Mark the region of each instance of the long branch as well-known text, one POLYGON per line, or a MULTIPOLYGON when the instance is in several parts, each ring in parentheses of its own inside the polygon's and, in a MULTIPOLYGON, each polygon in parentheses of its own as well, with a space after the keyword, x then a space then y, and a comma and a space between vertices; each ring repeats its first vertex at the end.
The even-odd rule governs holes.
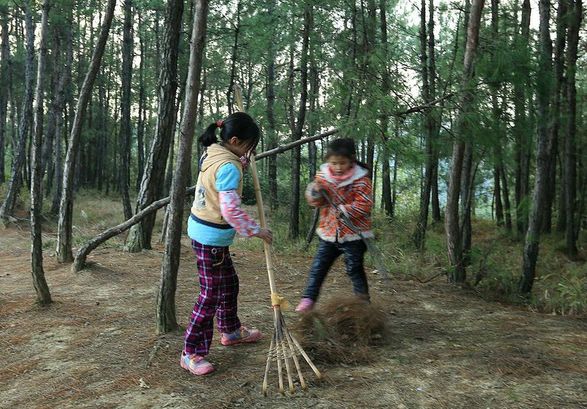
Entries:
MULTIPOLYGON (((103 232, 86 243, 85 245, 81 247, 76 256, 72 268, 73 273, 81 270, 85 267, 86 259, 90 252, 104 242, 115 236, 124 232, 134 225, 138 223, 147 216, 166 205, 170 202, 170 197, 166 197, 152 203, 129 219, 118 225, 112 227, 103 232)), ((195 186, 186 189, 186 195, 192 194, 195 190, 195 186)))

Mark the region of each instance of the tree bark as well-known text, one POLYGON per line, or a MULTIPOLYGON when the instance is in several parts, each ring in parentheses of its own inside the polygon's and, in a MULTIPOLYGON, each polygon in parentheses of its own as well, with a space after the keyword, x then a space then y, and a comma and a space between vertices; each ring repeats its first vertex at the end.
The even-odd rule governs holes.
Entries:
POLYGON ((241 2, 242 1, 238 0, 236 10, 236 23, 234 31, 233 44, 231 56, 231 67, 228 87, 226 95, 227 97, 227 105, 229 114, 233 114, 233 103, 232 92, 234 87, 236 75, 236 66, 237 62, 238 46, 239 34, 241 27, 240 21, 240 17, 242 6, 241 2))
MULTIPOLYGON (((432 219, 435 222, 441 222, 441 217, 438 186, 438 160, 439 152, 438 139, 441 123, 441 114, 442 110, 431 106, 429 112, 431 124, 431 148, 432 162, 431 167, 432 171, 431 180, 431 191, 430 195, 432 219)), ((429 0, 428 35, 428 70, 430 94, 430 99, 435 100, 438 94, 437 87, 436 54, 435 47, 436 41, 434 31, 435 22, 434 21, 434 12, 435 8, 433 0, 429 0)))
MULTIPOLYGON (((150 150, 137 200, 137 211, 142 210, 162 195, 165 182, 165 172, 171 145, 172 145, 177 113, 178 63, 179 44, 184 4, 183 0, 172 0, 167 3, 166 14, 166 22, 163 46, 164 54, 161 59, 163 62, 159 76, 159 98, 156 131, 150 150)), ((151 214, 130 231, 125 248, 131 252, 137 252, 144 248, 150 249, 156 214, 151 214)))
MULTIPOLYGON (((30 208, 31 226, 31 262, 33 282, 39 304, 46 305, 52 302, 43 267, 43 257, 41 217, 43 193, 41 188, 42 176, 41 164, 43 123, 43 88, 46 65, 48 20, 49 7, 49 0, 44 0, 42 6, 42 18, 39 42, 39 54, 37 68, 37 80, 35 94, 34 127, 34 135, 31 162, 31 188, 30 192, 31 200, 30 208)), ((25 2, 27 13, 31 13, 32 0, 25 2)))
MULTIPOLYGON (((424 133, 426 158, 423 183, 421 183, 420 196, 420 207, 418 221, 413 236, 413 241, 416 248, 423 251, 425 241, 425 237, 427 226, 433 171, 432 137, 433 125, 430 110, 427 110, 423 118, 425 132, 424 133)), ((422 97, 425 103, 429 103, 431 99, 429 79, 429 71, 427 49, 426 0, 421 0, 420 13, 420 28, 419 32, 420 52, 420 70, 422 78, 422 97)))
POLYGON ((463 92, 458 117, 458 125, 459 135, 453 146, 452 162, 445 215, 445 226, 447 238, 448 252, 451 269, 449 273, 449 281, 456 283, 463 283, 466 278, 466 271, 463 262, 463 245, 461 237, 461 227, 459 221, 459 200, 466 140, 466 136, 468 132, 467 115, 470 110, 473 97, 471 86, 474 70, 474 61, 479 35, 479 29, 484 0, 474 0, 471 7, 467 28, 467 39, 464 57, 464 65, 462 83, 463 92))
POLYGON ((32 117, 34 70, 34 25, 32 13, 29 2, 25 10, 26 44, 25 79, 24 95, 18 130, 18 140, 13 151, 13 161, 10 181, 8 183, 5 199, 0 208, 0 219, 6 219, 13 216, 15 210, 16 202, 22 183, 22 171, 25 164, 26 156, 26 144, 29 134, 32 117))
MULTIPOLYGON (((301 65, 301 75, 300 79, 301 85, 301 91, 299 107, 293 135, 293 141, 301 140, 306 114, 306 106, 308 94, 308 55, 310 36, 313 23, 313 13, 311 4, 305 3, 302 38, 301 65)), ((300 199, 300 180, 301 152, 299 146, 293 149, 293 155, 291 183, 292 189, 290 212, 289 235, 290 239, 297 239, 300 234, 299 221, 300 199)))
POLYGON ((472 243, 472 225, 471 221, 474 196, 474 183, 473 160, 474 151, 473 150, 473 142, 470 137, 465 143, 460 193, 461 195, 461 211, 460 216, 462 252, 462 263, 465 268, 470 264, 470 255, 472 243))
MULTIPOLYGON (((556 158, 559 157, 559 150, 564 156, 564 142, 559 140, 562 107, 561 100, 561 95, 564 91, 564 54, 567 26, 567 13, 566 0, 559 0, 556 22, 556 37, 554 53, 554 86, 551 107, 551 114, 549 126, 549 132, 552 133, 552 160, 549 165, 549 173, 546 179, 546 201, 542 224, 542 229, 544 233, 550 233, 552 230, 552 219, 553 209, 556 197, 557 167, 557 163, 556 158)), ((566 186, 562 183, 560 187, 561 193, 561 198, 565 196, 564 188, 566 186)), ((563 212, 566 210, 563 206, 558 212, 563 212)))
MULTIPOLYGON (((267 116, 267 149, 271 150, 277 147, 278 142, 277 137, 274 111, 275 103, 275 66, 276 52, 274 42, 274 38, 276 30, 277 20, 275 14, 276 0, 269 0, 267 12, 269 19, 270 33, 268 45, 267 60, 267 79, 266 94, 267 104, 266 108, 267 116)), ((269 202, 271 209, 277 209, 278 205, 277 161, 275 156, 270 156, 268 162, 269 202)))
POLYGON ((137 177, 135 187, 136 190, 140 189, 140 185, 144 171, 145 151, 145 124, 146 108, 145 85, 144 77, 145 69, 146 50, 144 37, 141 33, 140 27, 142 26, 142 21, 140 13, 137 12, 137 17, 139 28, 139 48, 140 54, 139 77, 139 104, 137 130, 137 177))
POLYGON ((512 231, 512 226, 511 207, 509 195, 509 186, 507 176, 507 172, 504 164, 502 159, 500 166, 500 172, 502 192, 504 207, 505 222, 505 226, 508 231, 512 231))
POLYGON ((577 96, 576 84, 577 56, 579 37, 579 32, 582 16, 582 0, 568 0, 569 23, 567 37, 567 52, 566 56, 567 70, 566 80, 567 110, 567 130, 564 149, 565 157, 564 181, 565 191, 566 228, 565 230, 566 252, 569 258, 576 259, 578 253, 577 244, 576 226, 577 222, 575 218, 577 207, 577 173, 576 169, 577 161, 577 143, 576 139, 577 123, 577 108, 576 104, 577 96))
POLYGON ((10 75, 9 73, 11 64, 8 27, 8 7, 5 5, 0 5, 0 27, 1 31, 0 52, 1 65, 0 66, 0 184, 5 183, 5 156, 6 154, 5 147, 8 97, 9 93, 9 81, 10 75))
POLYGON ((539 0, 540 21, 539 30, 539 68, 537 82, 538 131, 537 140, 537 158, 535 183, 530 216, 524 244, 522 274, 519 285, 519 290, 523 295, 531 292, 534 281, 536 265, 538 257, 541 228, 547 202, 546 185, 550 170, 549 163, 551 159, 553 140, 553 133, 548 131, 552 113, 550 103, 553 88, 552 47, 550 33, 550 0, 539 0))
MULTIPOLYGON (((513 84, 514 88, 514 113, 515 123, 514 127, 515 141, 515 155, 516 165, 515 188, 516 212, 516 226, 518 234, 521 235, 526 231, 528 223, 528 207, 529 179, 531 152, 530 153, 531 138, 529 130, 529 123, 526 111, 526 88, 524 85, 528 81, 525 72, 515 73, 517 74, 513 84)), ((529 28, 531 11, 530 0, 524 0, 522 7, 521 28, 520 33, 516 33, 515 37, 518 43, 518 46, 522 48, 524 60, 529 62, 529 28)))
MULTIPOLYGON (((390 150, 388 142, 389 122, 387 117, 381 118, 382 140, 382 180, 382 206, 385 212, 388 217, 393 217, 393 208, 390 173, 390 150)), ((389 57, 388 47, 387 17, 386 12, 387 0, 380 0, 379 4, 380 16, 380 25, 383 60, 387 61, 389 57)), ((383 69, 381 91, 386 98, 389 94, 391 89, 391 76, 388 67, 384 65, 383 69)))
POLYGON ((94 49, 91 61, 81 89, 72 126, 68 144, 64 167, 61 198, 59 211, 58 228, 58 236, 56 254, 59 262, 68 262, 73 260, 72 247, 73 186, 75 168, 77 161, 77 153, 80 143, 81 130, 85 112, 91 93, 96 76, 98 72, 108 36, 116 4, 116 0, 109 0, 106 9, 98 41, 94 49))
POLYGON ((132 5, 132 0, 123 0, 124 17, 123 32, 122 59, 122 76, 121 117, 121 121, 119 133, 119 146, 120 162, 119 187, 121 192, 124 215, 125 219, 130 219, 132 216, 132 210, 129 193, 130 187, 130 163, 131 155, 130 151, 131 135, 131 86, 132 78, 133 46, 132 24, 133 20, 132 5))
POLYGON ((45 137, 43 142, 41 158, 41 174, 45 180, 45 196, 48 197, 51 192, 53 179, 52 176, 54 172, 54 164, 50 159, 53 155, 55 140, 56 105, 56 100, 59 95, 59 84, 63 81, 62 46, 62 37, 60 28, 53 28, 53 41, 52 45, 53 59, 53 69, 49 81, 49 86, 51 91, 48 103, 49 108, 47 113, 48 117, 47 119, 45 137))
MULTIPOLYGON (((72 75, 73 53, 72 16, 71 11, 69 15, 66 19, 65 30, 66 51, 65 56, 65 63, 63 69, 63 81, 64 85, 63 94, 63 98, 58 108, 59 111, 55 119, 55 136, 56 140, 55 144, 54 161, 55 172, 54 173, 54 182, 55 188, 53 194, 52 204, 50 212, 52 216, 58 215, 62 196, 63 180, 63 137, 62 133, 63 115, 66 113, 67 101, 69 101, 71 107, 72 93, 72 75)), ((65 127, 65 131, 69 130, 68 125, 66 120, 65 127)))
POLYGON ((161 279, 157 302, 157 333, 164 333, 177 330, 178 326, 175 311, 175 295, 180 257, 184 195, 188 178, 187 171, 191 155, 197 109, 197 98, 199 93, 200 81, 204 51, 208 10, 208 0, 198 0, 195 7, 190 48, 189 70, 186 82, 185 100, 180 132, 181 136, 174 176, 171 190, 169 210, 170 217, 165 244, 165 250, 161 270, 161 279))

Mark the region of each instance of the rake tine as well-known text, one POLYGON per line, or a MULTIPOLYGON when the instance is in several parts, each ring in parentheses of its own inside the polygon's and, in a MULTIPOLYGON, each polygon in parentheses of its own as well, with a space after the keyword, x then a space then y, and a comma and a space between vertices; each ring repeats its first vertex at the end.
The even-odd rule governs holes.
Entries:
POLYGON ((293 335, 289 334, 293 342, 300 352, 308 364, 312 369, 316 375, 318 379, 322 379, 322 375, 318 369, 311 360, 307 354, 293 335))
POLYGON ((280 357, 281 352, 279 347, 281 342, 282 334, 281 323, 278 316, 277 310, 275 310, 276 322, 275 320, 276 334, 276 358, 277 362, 278 374, 279 390, 281 394, 284 394, 284 389, 283 372, 282 363, 280 357))
POLYGON ((271 342, 269 350, 270 352, 268 355, 266 365, 263 382, 263 386, 262 387, 264 396, 267 396, 268 384, 268 375, 270 367, 271 359, 271 351, 273 350, 275 343, 275 334, 274 332, 271 342))
POLYGON ((288 330, 286 330, 285 334, 287 343, 291 352, 292 356, 298 375, 300 382, 301 388, 304 390, 308 389, 307 388, 301 369, 299 361, 297 357, 297 354, 295 350, 293 345, 293 341, 291 341, 291 336, 288 330))
POLYGON ((287 376, 288 380, 289 390, 291 394, 295 393, 295 390, 292 377, 291 370, 290 361, 288 357, 288 351, 287 351, 285 342, 282 338, 281 347, 283 351, 283 352, 286 369, 287 376))
POLYGON ((286 346, 287 338, 287 328, 282 314, 280 312, 279 317, 280 321, 282 330, 282 340, 280 344, 283 354, 286 370, 288 380, 289 390, 291 394, 295 393, 295 390, 292 377, 291 371, 290 360, 288 356, 288 350, 286 346))

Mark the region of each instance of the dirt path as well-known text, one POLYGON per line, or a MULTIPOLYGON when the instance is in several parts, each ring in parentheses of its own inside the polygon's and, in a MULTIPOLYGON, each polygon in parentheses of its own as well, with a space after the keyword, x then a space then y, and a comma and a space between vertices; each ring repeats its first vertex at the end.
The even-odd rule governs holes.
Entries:
MULTIPOLYGON (((35 306, 28 261, 28 233, 10 229, 0 232, 0 346, 3 358, 0 364, 0 408, 78 408, 234 408, 587 408, 587 324, 584 319, 541 315, 485 301, 436 281, 425 285, 405 281, 394 282, 397 294, 381 291, 372 274, 373 299, 390 312, 391 337, 385 346, 373 348, 375 360, 366 366, 321 365, 328 378, 319 384, 313 383, 308 392, 282 397, 274 391, 269 398, 263 398, 260 389, 272 321, 262 254, 234 245, 234 259, 241 278, 240 315, 243 322, 260 328, 267 336, 260 344, 228 349, 220 346, 216 339, 210 357, 219 370, 205 379, 193 377, 178 366, 178 359, 183 337, 178 332, 159 339, 154 335, 155 302, 161 256, 161 248, 135 255, 123 253, 113 248, 97 249, 90 259, 97 263, 92 268, 76 275, 46 256, 46 273, 55 303, 45 310, 35 306)), ((303 285, 310 256, 280 257, 278 285, 281 292, 294 304, 303 285)), ((177 296, 178 317, 182 325, 186 324, 197 292, 193 257, 186 245, 181 266, 177 296)), ((350 285, 338 265, 326 282, 325 299, 350 293, 350 285)), ((295 323, 294 312, 286 312, 287 323, 295 323)))

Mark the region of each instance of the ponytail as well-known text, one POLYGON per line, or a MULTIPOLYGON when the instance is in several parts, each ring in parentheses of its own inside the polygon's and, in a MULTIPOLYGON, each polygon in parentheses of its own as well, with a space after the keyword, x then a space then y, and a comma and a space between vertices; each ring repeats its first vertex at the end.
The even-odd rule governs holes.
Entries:
POLYGON ((216 136, 216 130, 218 126, 218 124, 217 123, 213 123, 207 127, 205 132, 198 138, 199 143, 200 143, 205 147, 207 147, 213 144, 218 142, 218 140, 216 136))
POLYGON ((220 141, 227 142, 231 137, 236 136, 242 142, 246 143, 247 148, 251 150, 255 149, 260 139, 260 130, 258 126, 248 114, 241 112, 235 112, 227 117, 223 120, 219 120, 209 125, 204 132, 198 139, 199 143, 206 147, 219 142, 216 133, 216 129, 220 127, 220 141))

